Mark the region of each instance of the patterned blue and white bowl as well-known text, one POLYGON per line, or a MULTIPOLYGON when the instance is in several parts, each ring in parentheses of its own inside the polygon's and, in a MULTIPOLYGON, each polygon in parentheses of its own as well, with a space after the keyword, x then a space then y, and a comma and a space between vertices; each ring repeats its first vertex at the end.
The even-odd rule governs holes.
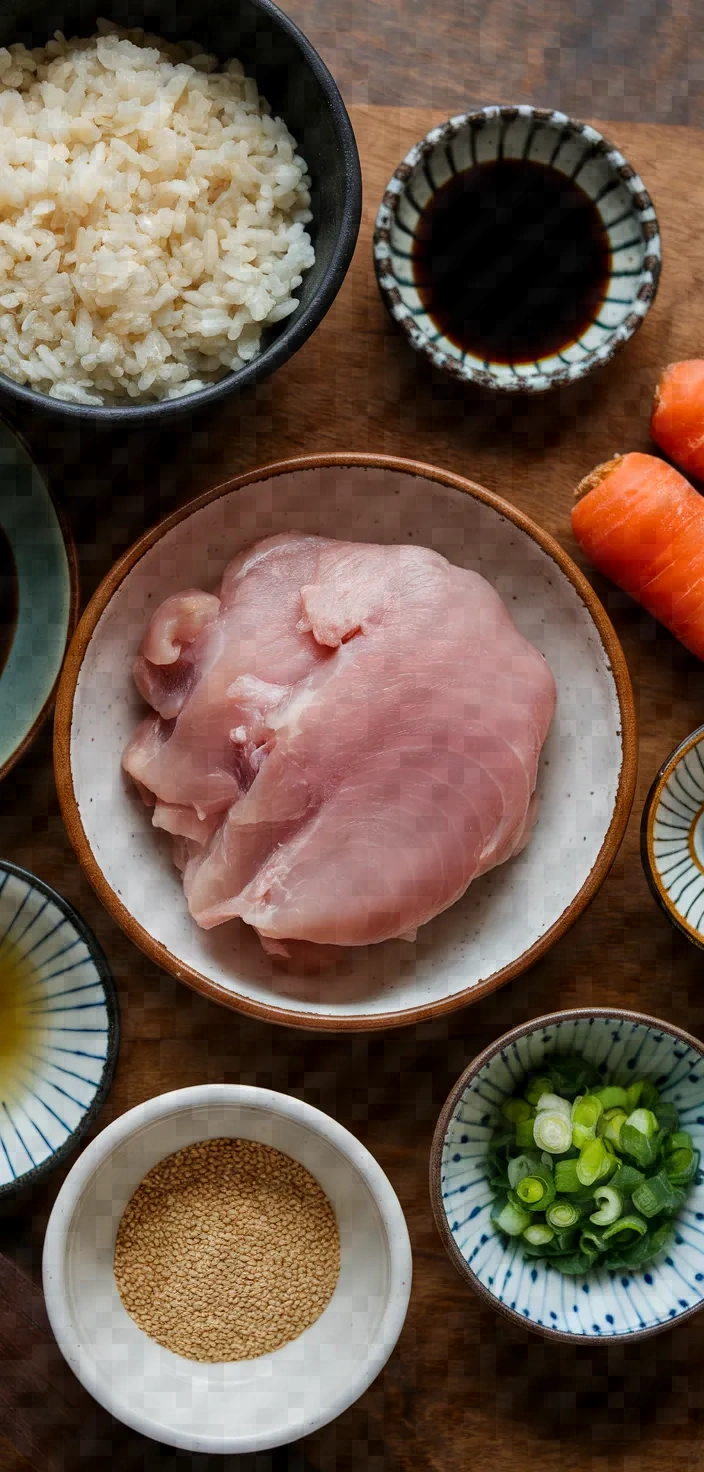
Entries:
POLYGON ((704 948, 704 726, 694 731, 672 752, 655 778, 644 807, 641 826, 641 856, 647 880, 655 897, 673 924, 695 944, 704 948))
POLYGON ((413 347, 435 366, 458 379, 500 392, 537 393, 575 381, 606 362, 638 331, 656 295, 661 267, 661 242, 655 210, 642 181, 618 149, 593 128, 559 113, 523 106, 488 106, 477 112, 454 117, 433 129, 407 153, 390 180, 377 213, 374 240, 375 269, 383 301, 413 347), (592 320, 576 341, 551 356, 514 364, 492 362, 466 352, 443 333, 425 309, 413 278, 412 247, 421 216, 433 194, 454 174, 500 159, 526 159, 545 164, 578 183, 599 210, 610 243, 611 267, 605 296, 592 320))
POLYGON ((550 1055, 578 1054, 595 1063, 604 1074, 626 1084, 637 1073, 654 1081, 664 1099, 676 1104, 682 1125, 704 1153, 704 1043, 661 1020, 618 1009, 574 1009, 537 1019, 505 1034, 474 1060, 455 1085, 438 1120, 431 1153, 430 1188, 436 1223, 453 1263, 476 1291, 505 1316, 544 1335, 566 1340, 631 1340, 654 1334, 695 1313, 704 1304, 704 1183, 692 1188, 677 1220, 672 1240, 662 1256, 638 1272, 594 1270, 584 1277, 568 1277, 534 1259, 524 1259, 518 1242, 507 1243, 491 1224, 492 1197, 484 1169, 487 1145, 500 1117, 501 1105, 528 1072, 538 1070, 550 1055))
POLYGON ((112 1082, 119 1046, 119 1014, 116 990, 105 958, 92 933, 70 905, 38 878, 5 861, 0 861, 0 1198, 34 1184, 65 1160, 96 1118, 112 1082))

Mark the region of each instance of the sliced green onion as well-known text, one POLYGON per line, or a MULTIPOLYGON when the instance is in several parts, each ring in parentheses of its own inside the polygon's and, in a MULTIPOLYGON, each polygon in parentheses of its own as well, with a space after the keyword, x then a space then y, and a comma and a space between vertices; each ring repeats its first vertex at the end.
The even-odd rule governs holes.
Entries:
POLYGON ((530 1224, 531 1218, 528 1212, 516 1206, 509 1200, 503 1203, 495 1203, 500 1210, 492 1212, 492 1220, 498 1228, 510 1236, 520 1236, 525 1229, 530 1224))
POLYGON ((573 1099, 578 1093, 593 1092, 603 1083, 597 1068, 583 1058, 551 1056, 550 1061, 550 1069, 552 1077, 552 1086, 556 1094, 566 1096, 573 1099))
POLYGON ((576 1099, 572 1107, 571 1115, 572 1129, 572 1144, 580 1149, 590 1140, 595 1139, 597 1127, 602 1111, 602 1104, 596 1095, 585 1095, 580 1098, 576 1099))
POLYGON ((588 1255, 596 1256, 604 1250, 604 1239, 601 1233, 594 1229, 587 1227, 581 1232, 579 1242, 580 1250, 588 1255))
POLYGON ((546 1208, 546 1219, 549 1225, 558 1231, 569 1229, 576 1225, 580 1218, 580 1212, 573 1203, 565 1200, 556 1200, 546 1208))
POLYGON ((571 1107, 570 1102, 556 1094, 546 1093, 541 1095, 536 1107, 538 1112, 544 1111, 555 1112, 568 1118, 571 1118, 571 1107))
POLYGON ((614 1151, 613 1146, 605 1137, 603 1141, 605 1149, 605 1158, 599 1178, 600 1182, 609 1180, 615 1173, 619 1166, 620 1162, 614 1151))
POLYGON ((548 1075, 539 1075, 531 1079, 524 1091, 524 1099, 533 1107, 537 1106, 539 1100, 543 1095, 552 1093, 552 1078, 548 1075))
POLYGON ((661 1101, 654 1110, 660 1129, 665 1133, 671 1134, 677 1131, 679 1126, 679 1116, 676 1107, 672 1104, 665 1101, 661 1101))
POLYGON ((535 1168, 539 1163, 539 1158, 535 1152, 526 1152, 512 1159, 508 1163, 507 1173, 510 1186, 515 1189, 523 1178, 532 1174, 535 1168))
POLYGON ((677 1131, 672 1133, 666 1143, 666 1153, 682 1148, 686 1148, 693 1149, 693 1140, 691 1135, 685 1131, 677 1131))
POLYGON ((622 1126, 620 1134, 620 1148, 635 1159, 640 1167, 646 1168, 654 1163, 658 1152, 657 1130, 658 1132, 657 1119, 653 1113, 645 1109, 636 1109, 622 1126))
POLYGON ((660 1100, 659 1091, 651 1081, 646 1079, 644 1081, 638 1102, 640 1106, 650 1111, 654 1111, 659 1106, 660 1100))
POLYGON ((533 1127, 534 1142, 539 1148, 551 1154, 560 1154, 569 1148, 572 1142, 571 1112, 569 1103, 555 1095, 543 1094, 539 1100, 537 1113, 533 1127))
POLYGON ((577 1158, 567 1160, 556 1160, 554 1167, 554 1179, 557 1193, 570 1193, 580 1191, 583 1185, 577 1174, 577 1158))
POLYGON ((667 1154, 665 1161, 665 1173, 670 1182, 674 1185, 687 1185, 693 1180, 699 1170, 700 1152, 686 1147, 681 1147, 667 1154))
POLYGON ((664 1222, 653 1231, 649 1231, 620 1252, 617 1259, 607 1259, 607 1266, 624 1267, 636 1270, 644 1266, 658 1256, 667 1245, 671 1235, 672 1227, 670 1222, 664 1222))
POLYGON ((522 1202, 528 1206, 533 1206, 541 1204, 546 1193, 545 1183, 541 1180, 533 1176, 527 1176, 521 1180, 516 1189, 517 1194, 522 1202))
POLYGON ((671 1206, 674 1194, 669 1179, 663 1170, 645 1180, 635 1188, 632 1194, 633 1205, 640 1214, 650 1219, 671 1206))
POLYGON ((568 1276, 586 1272, 595 1264, 611 1270, 636 1270, 657 1256, 669 1239, 672 1223, 693 1180, 700 1180, 700 1155, 688 1131, 680 1129, 677 1108, 659 1097, 658 1088, 648 1079, 637 1079, 627 1087, 606 1081, 602 1072, 579 1057, 554 1058, 551 1054, 544 1071, 527 1075, 516 1094, 504 1100, 487 1152, 486 1174, 494 1200, 491 1219, 497 1230, 521 1240, 524 1257, 542 1259, 568 1276))
POLYGON ((645 1108, 638 1108, 628 1116, 627 1123, 629 1127, 636 1130, 647 1138, 652 1138, 658 1133, 658 1124, 657 1119, 653 1112, 645 1108))
POLYGON ((517 1184, 515 1190, 520 1202, 532 1210, 544 1210, 555 1197, 555 1188, 552 1171, 541 1162, 537 1162, 530 1175, 523 1176, 517 1184))
POLYGON ((531 1117, 533 1112, 529 1103, 523 1099, 515 1098, 506 1099, 501 1107, 501 1114, 509 1121, 516 1124, 531 1117))
POLYGON ((576 1164, 576 1171, 579 1182, 584 1186, 591 1186, 601 1179, 608 1160, 607 1152, 602 1139, 596 1138, 585 1145, 576 1164))
POLYGON ((645 1234, 648 1230, 647 1222, 640 1216, 634 1213, 621 1217, 605 1229, 603 1236, 604 1241, 613 1240, 616 1244, 626 1246, 645 1234))
POLYGON ((595 1096, 601 1102, 604 1112, 617 1108, 625 1111, 628 1107, 627 1093, 625 1089, 617 1086, 608 1086, 595 1092, 595 1096))
POLYGON ((672 1197, 669 1206, 664 1209, 663 1216, 670 1218, 677 1215, 687 1195, 687 1188, 679 1185, 672 1185, 672 1197))
POLYGON ((528 1118, 517 1123, 515 1127, 515 1144, 521 1149, 531 1149, 534 1145, 534 1116, 532 1112, 528 1118))
POLYGON ((594 1198, 599 1209, 590 1215, 590 1221, 598 1226, 609 1226, 621 1216, 623 1209, 623 1198, 620 1192, 612 1186, 602 1185, 596 1187, 594 1191, 594 1198))
POLYGON ((525 1239, 534 1246, 545 1245, 553 1240, 555 1234, 550 1226, 538 1223, 529 1225, 525 1228, 522 1234, 525 1239))
POLYGON ((622 1110, 616 1108, 603 1117, 605 1121, 603 1131, 603 1137, 618 1149, 620 1145, 620 1138, 623 1125, 627 1119, 626 1113, 622 1110))
POLYGON ((619 1190, 624 1196, 631 1196, 634 1189, 644 1181, 645 1177, 641 1171, 627 1163, 622 1163, 613 1177, 611 1183, 615 1189, 619 1190))
POLYGON ((562 1275, 581 1276, 588 1272, 594 1260, 592 1255, 588 1255, 580 1250, 562 1257, 556 1257, 552 1264, 562 1275))

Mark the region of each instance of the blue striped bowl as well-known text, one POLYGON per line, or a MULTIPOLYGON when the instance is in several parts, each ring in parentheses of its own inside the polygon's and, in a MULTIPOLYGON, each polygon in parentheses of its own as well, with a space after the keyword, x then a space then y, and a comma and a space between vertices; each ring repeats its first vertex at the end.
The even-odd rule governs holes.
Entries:
POLYGON ((63 1162, 92 1124, 104 1101, 113 1077, 119 1046, 119 1015, 116 991, 105 957, 88 927, 66 901, 40 880, 8 862, 0 861, 0 1198, 33 1184, 63 1162), (22 1043, 8 1054, 11 1033, 22 1043))
POLYGON ((408 152, 389 181, 377 214, 374 239, 374 262, 380 291, 387 308, 412 345, 436 367, 461 380, 500 392, 533 393, 570 383, 607 362, 640 327, 656 295, 661 267, 661 242, 655 210, 641 179, 618 150, 594 128, 559 113, 523 106, 488 106, 475 113, 459 115, 432 130, 408 152), (549 357, 514 365, 483 360, 466 352, 441 333, 421 301, 413 277, 412 246, 420 217, 434 193, 454 174, 501 158, 524 158, 543 163, 577 182, 599 210, 611 246, 611 271, 605 297, 595 318, 576 341, 549 357))
POLYGON ((598 1269, 581 1278, 570 1278, 534 1259, 524 1259, 518 1242, 507 1245, 491 1224, 492 1196, 483 1170, 487 1145, 500 1117, 501 1103, 514 1092, 524 1074, 538 1069, 551 1054, 577 1054, 593 1061, 606 1075, 626 1084, 636 1071, 656 1083, 664 1099, 676 1104, 682 1124, 704 1155, 704 1044, 663 1021, 618 1009, 574 1009, 535 1020, 502 1036, 472 1063, 453 1088, 438 1122, 431 1152, 430 1185, 436 1223, 453 1262, 475 1290, 509 1318, 544 1335, 572 1341, 581 1339, 634 1340, 660 1331, 698 1311, 704 1300, 704 1184, 693 1187, 679 1216, 671 1242, 662 1257, 635 1274, 598 1269))
POLYGON ((641 855, 646 876, 653 894, 673 924, 695 944, 704 948, 704 727, 699 727, 672 752, 656 777, 644 806, 641 828, 641 855))

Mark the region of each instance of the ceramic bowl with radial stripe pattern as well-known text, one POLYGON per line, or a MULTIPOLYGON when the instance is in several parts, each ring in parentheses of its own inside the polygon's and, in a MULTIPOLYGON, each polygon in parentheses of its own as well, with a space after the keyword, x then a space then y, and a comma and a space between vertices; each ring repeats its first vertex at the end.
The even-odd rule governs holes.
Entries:
POLYGON ((656 295, 661 267, 661 241, 655 209, 640 177, 619 150, 594 128, 558 113, 527 106, 490 106, 474 113, 457 116, 432 130, 407 153, 390 180, 378 210, 374 239, 374 262, 382 299, 414 349, 424 355, 433 365, 460 380, 501 392, 538 393, 575 381, 608 361, 633 335, 641 325, 656 295), (421 216, 431 198, 453 175, 500 160, 524 159, 544 164, 577 183, 599 211, 610 246, 610 269, 604 298, 579 338, 555 353, 532 362, 499 363, 475 357, 443 334, 425 308, 415 284, 412 249, 421 216))
POLYGON ((704 725, 689 735, 669 756, 654 781, 644 807, 641 828, 641 855, 646 876, 653 894, 673 924, 695 944, 704 948, 704 725))
POLYGON ((674 1223, 671 1239, 658 1257, 639 1270, 610 1270, 597 1266, 581 1277, 564 1276, 546 1261, 522 1256, 520 1240, 504 1238, 491 1223, 492 1195, 485 1172, 486 1147, 501 1116, 501 1107, 529 1072, 539 1072, 552 1056, 575 1054, 592 1062, 604 1078, 624 1085, 636 1077, 650 1079, 678 1112, 681 1128, 690 1133, 697 1148, 704 1153, 704 1044, 676 1026, 653 1017, 616 1008, 566 1010, 530 1021, 497 1038, 462 1074, 448 1097, 435 1131, 430 1158, 430 1192, 436 1224, 451 1259, 462 1276, 492 1307, 522 1326, 565 1342, 631 1341, 655 1334, 696 1313, 704 1304, 704 1179, 691 1187, 674 1223))
POLYGON ((38 878, 5 861, 0 861, 0 1199, 33 1185, 66 1159, 92 1124, 104 1101, 113 1077, 119 1047, 119 1017, 117 995, 106 960, 94 936, 70 905, 38 878))

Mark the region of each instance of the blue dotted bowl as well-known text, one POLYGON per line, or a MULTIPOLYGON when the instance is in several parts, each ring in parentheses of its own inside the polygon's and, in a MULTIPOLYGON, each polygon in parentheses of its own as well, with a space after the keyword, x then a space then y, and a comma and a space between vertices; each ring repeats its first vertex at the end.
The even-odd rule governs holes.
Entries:
POLYGON ((677 1220, 673 1237, 663 1255, 640 1271, 629 1274, 598 1269, 583 1277, 567 1277, 535 1259, 524 1259, 518 1242, 507 1243, 491 1224, 492 1195, 483 1169, 487 1146, 500 1117, 501 1106, 528 1072, 539 1070, 550 1055, 579 1054, 597 1065, 604 1075, 626 1084, 635 1075, 650 1078, 679 1111, 681 1123, 704 1154, 704 1044, 681 1030, 657 1019, 619 1009, 574 1009, 538 1019, 506 1033, 474 1060, 455 1085, 438 1120, 431 1153, 430 1188, 436 1223, 452 1261, 477 1292, 507 1317, 544 1335, 571 1341, 583 1339, 633 1340, 657 1333, 695 1313, 704 1303, 704 1184, 693 1187, 677 1220))
POLYGON ((91 931, 67 902, 42 881, 18 867, 0 859, 0 1199, 33 1185, 65 1161, 96 1119, 112 1082, 119 1048, 119 1010, 115 986, 104 955, 91 931), (11 1035, 19 1046, 10 1046, 11 1035))

